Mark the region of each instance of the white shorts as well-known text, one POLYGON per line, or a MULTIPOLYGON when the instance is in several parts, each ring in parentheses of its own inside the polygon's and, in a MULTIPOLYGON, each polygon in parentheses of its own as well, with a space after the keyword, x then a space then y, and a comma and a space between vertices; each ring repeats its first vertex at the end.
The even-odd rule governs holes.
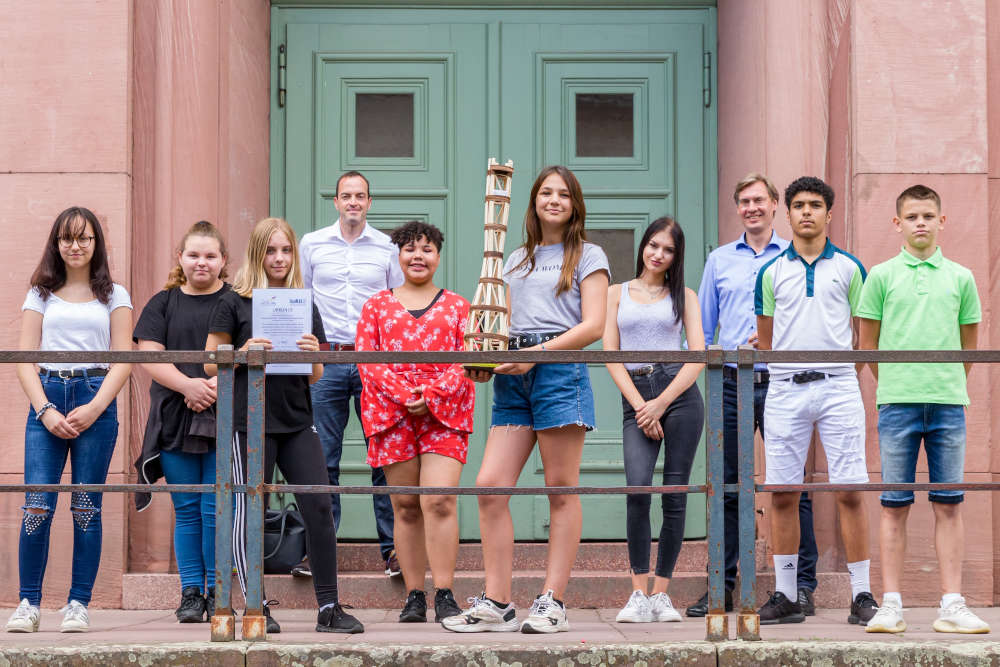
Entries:
POLYGON ((766 458, 766 484, 798 484, 803 482, 803 472, 814 428, 817 428, 827 459, 829 483, 864 483, 869 480, 865 457, 865 412, 856 374, 847 373, 803 384, 772 378, 769 384, 764 413, 764 443, 766 458))

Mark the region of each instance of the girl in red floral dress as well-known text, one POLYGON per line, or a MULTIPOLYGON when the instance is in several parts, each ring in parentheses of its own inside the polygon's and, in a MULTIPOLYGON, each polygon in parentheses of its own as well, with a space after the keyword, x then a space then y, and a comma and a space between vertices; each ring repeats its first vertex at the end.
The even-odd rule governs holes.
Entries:
MULTIPOLYGON (((459 364, 435 363, 358 364, 364 388, 361 397, 363 427, 368 439, 368 464, 383 468, 390 486, 457 486, 466 457, 469 435, 473 428, 474 388, 459 364)), ((401 287, 376 293, 362 307, 356 338, 356 351, 461 351, 469 304, 463 297, 434 285, 433 278, 440 260, 443 235, 435 226, 411 220, 393 232, 390 240, 400 248, 399 260, 406 281, 401 287)), ((433 495, 393 495, 396 549, 408 595, 399 622, 422 622, 426 621, 425 572, 429 563, 435 590, 435 621, 461 613, 451 590, 458 549, 458 527, 455 496, 433 495)))

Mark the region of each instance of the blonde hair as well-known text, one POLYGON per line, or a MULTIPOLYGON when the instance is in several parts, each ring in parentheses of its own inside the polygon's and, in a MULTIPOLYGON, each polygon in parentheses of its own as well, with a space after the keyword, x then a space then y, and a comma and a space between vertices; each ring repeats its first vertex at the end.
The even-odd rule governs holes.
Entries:
MULTIPOLYGON (((187 241, 191 236, 202 236, 215 239, 218 243, 220 252, 225 261, 218 277, 223 280, 228 277, 228 251, 224 240, 218 228, 210 222, 202 220, 191 226, 181 239, 176 251, 176 255, 182 255, 185 249, 187 241)), ((163 289, 169 290, 186 284, 187 280, 179 261, 171 270, 163 289)))
POLYGON ((773 182, 764 174, 757 172, 751 172, 744 177, 736 184, 733 195, 735 204, 739 204, 739 195, 742 190, 758 182, 764 183, 772 201, 779 202, 779 194, 777 189, 773 182))
POLYGON ((245 298, 250 298, 254 288, 266 288, 270 285, 264 266, 267 246, 274 232, 279 231, 285 235, 292 247, 292 260, 283 287, 302 288, 304 284, 301 275, 299 255, 296 234, 288 222, 280 218, 270 217, 258 221, 252 230, 248 241, 243 264, 236 274, 231 290, 245 298))

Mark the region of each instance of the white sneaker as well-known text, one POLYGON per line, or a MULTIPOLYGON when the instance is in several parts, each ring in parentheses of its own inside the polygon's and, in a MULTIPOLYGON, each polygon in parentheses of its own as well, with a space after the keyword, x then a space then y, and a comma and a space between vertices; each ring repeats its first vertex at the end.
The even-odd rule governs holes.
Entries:
POLYGON ((470 608, 460 614, 443 619, 441 623, 444 628, 451 631, 467 633, 478 632, 516 632, 519 628, 514 605, 509 603, 506 608, 499 607, 487 598, 484 593, 477 597, 467 598, 470 608))
POLYGON ((77 601, 73 599, 59 611, 65 615, 61 624, 61 632, 85 632, 89 631, 89 616, 86 607, 77 601))
POLYGON ((650 600, 641 590, 634 590, 626 604, 618 613, 615 620, 619 623, 646 623, 651 622, 655 619, 650 606, 650 600))
POLYGON ((939 609, 938 617, 933 624, 933 629, 938 632, 949 633, 976 634, 990 633, 990 626, 977 616, 966 606, 964 597, 945 608, 939 609))
POLYGON ((665 593, 657 593, 649 598, 651 610, 655 621, 662 622, 681 622, 682 618, 678 611, 675 609, 669 596, 665 593))
POLYGON ((10 617, 6 625, 6 632, 25 633, 35 632, 38 631, 40 620, 40 612, 39 607, 30 604, 25 597, 20 603, 10 617))
POLYGON ((866 628, 866 632, 871 633, 900 633, 906 631, 907 625, 903 618, 903 609, 896 605, 894 601, 888 601, 884 600, 882 605, 878 609, 874 616, 868 622, 866 628))
POLYGON ((554 600, 554 593, 551 589, 537 597, 532 604, 529 616, 521 625, 521 632, 528 634, 550 633, 568 631, 569 627, 565 609, 563 605, 554 600))

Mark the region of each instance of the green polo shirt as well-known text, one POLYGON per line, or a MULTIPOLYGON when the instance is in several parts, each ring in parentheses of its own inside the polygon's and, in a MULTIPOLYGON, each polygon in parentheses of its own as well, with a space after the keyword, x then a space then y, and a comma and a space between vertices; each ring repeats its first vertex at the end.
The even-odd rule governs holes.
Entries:
MULTIPOLYGON (((863 287, 858 313, 859 317, 881 321, 878 350, 961 350, 960 326, 981 322, 981 309, 974 278, 970 270, 943 257, 940 247, 926 260, 918 259, 904 250, 897 256, 872 268, 863 287)), ((897 363, 879 363, 876 404, 903 403, 969 404, 963 364, 897 363)))

